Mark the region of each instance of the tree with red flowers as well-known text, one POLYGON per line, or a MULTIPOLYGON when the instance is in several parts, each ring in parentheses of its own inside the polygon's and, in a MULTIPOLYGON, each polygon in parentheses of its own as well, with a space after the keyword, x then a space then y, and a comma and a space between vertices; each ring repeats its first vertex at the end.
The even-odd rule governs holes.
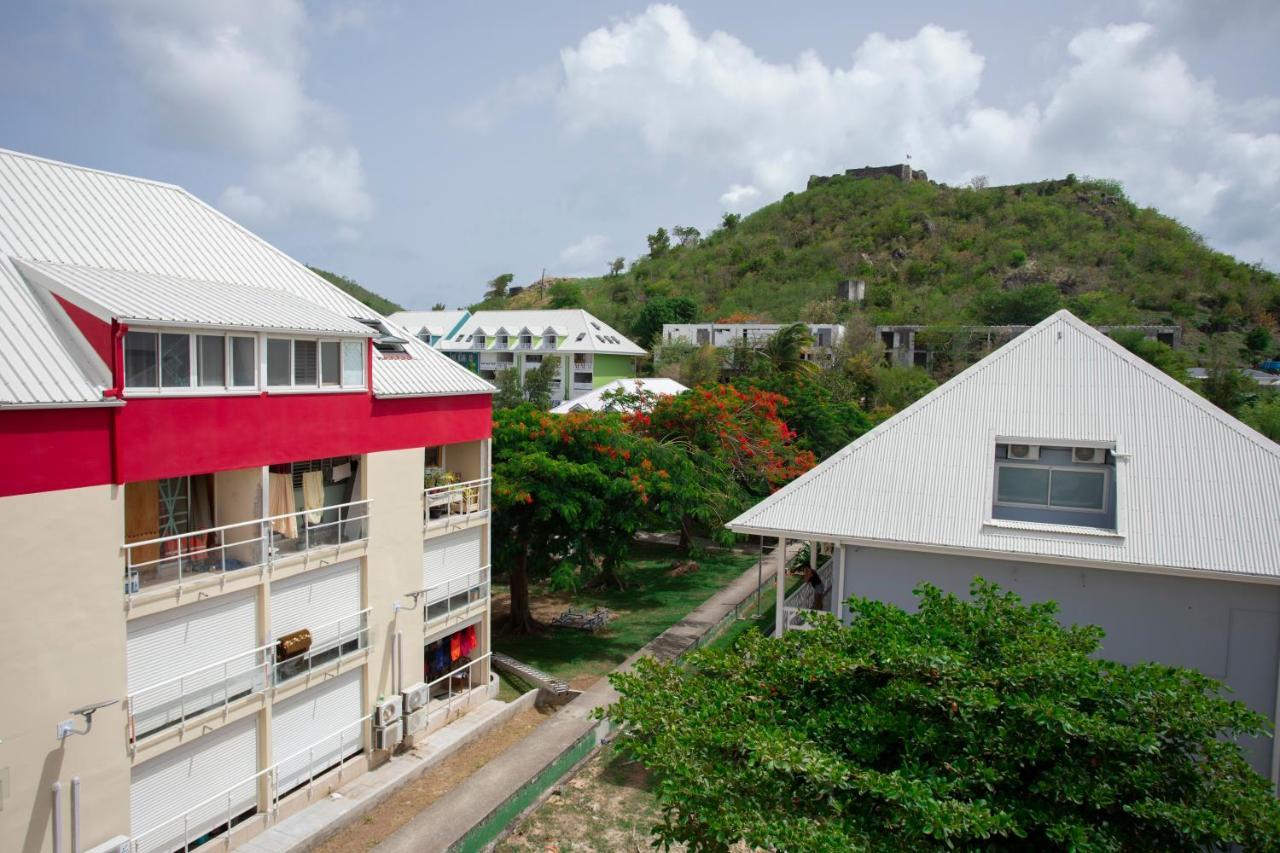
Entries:
POLYGON ((538 629, 529 607, 529 586, 531 579, 548 578, 565 587, 612 575, 625 558, 634 535, 641 530, 672 529, 687 515, 701 516, 699 476, 681 449, 624 428, 620 415, 583 413, 556 416, 524 406, 496 412, 493 431, 494 517, 493 545, 499 564, 508 568, 511 593, 511 615, 508 629, 519 634, 538 629))
MULTIPOLYGON (((685 394, 660 398, 654 404, 650 413, 632 412, 623 416, 629 430, 664 444, 683 448, 699 475, 703 500, 699 508, 703 518, 722 521, 813 467, 816 461, 813 452, 796 447, 796 433, 781 418, 778 410, 788 402, 782 395, 753 387, 738 388, 728 384, 703 385, 685 394)), ((696 517, 686 514, 681 520, 682 540, 687 547, 696 517)))

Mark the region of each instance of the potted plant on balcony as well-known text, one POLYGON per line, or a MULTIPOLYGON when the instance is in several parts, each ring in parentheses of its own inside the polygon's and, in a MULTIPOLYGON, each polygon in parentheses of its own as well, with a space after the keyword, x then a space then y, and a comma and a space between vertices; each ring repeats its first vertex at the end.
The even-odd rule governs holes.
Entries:
POLYGON ((451 472, 447 472, 437 468, 425 469, 424 476, 424 490, 437 490, 429 492, 426 497, 426 508, 429 518, 435 518, 446 514, 449 510, 449 504, 457 497, 453 490, 441 488, 458 482, 458 476, 451 472))

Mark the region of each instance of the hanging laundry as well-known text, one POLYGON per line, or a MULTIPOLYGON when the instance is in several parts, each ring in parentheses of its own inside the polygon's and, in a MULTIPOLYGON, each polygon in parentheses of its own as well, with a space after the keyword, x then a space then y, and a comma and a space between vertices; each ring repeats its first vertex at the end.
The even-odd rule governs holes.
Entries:
POLYGON ((295 498, 291 475, 283 473, 270 473, 269 478, 269 511, 271 516, 283 516, 274 519, 271 524, 273 530, 290 539, 298 537, 297 524, 295 513, 295 498))
POLYGON ((306 520, 311 525, 319 524, 323 516, 325 503, 323 474, 320 470, 304 472, 302 478, 303 503, 306 510, 306 520))
POLYGON ((349 478, 352 473, 352 467, 350 461, 333 466, 332 471, 332 481, 335 483, 341 482, 349 478))
POLYGON ((476 629, 474 625, 465 627, 462 632, 461 649, 462 656, 470 656, 477 646, 476 629))
POLYGON ((451 661, 456 661, 462 656, 461 645, 461 632, 453 634, 449 639, 450 655, 451 661))

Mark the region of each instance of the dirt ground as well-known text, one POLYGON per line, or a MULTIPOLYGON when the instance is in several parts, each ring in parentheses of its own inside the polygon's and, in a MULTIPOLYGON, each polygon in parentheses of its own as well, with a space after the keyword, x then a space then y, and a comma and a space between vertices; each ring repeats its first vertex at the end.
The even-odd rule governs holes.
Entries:
POLYGON ((554 711, 531 707, 518 713, 502 727, 464 747, 460 751, 400 789, 390 798, 314 849, 323 853, 365 853, 399 829, 424 809, 501 753, 527 735, 554 711))
POLYGON ((661 820, 656 801, 649 789, 649 774, 640 764, 624 760, 609 747, 605 747, 571 779, 561 784, 541 806, 495 848, 502 853, 537 851, 541 853, 567 853, 571 851, 648 851, 652 849, 650 829, 661 820))

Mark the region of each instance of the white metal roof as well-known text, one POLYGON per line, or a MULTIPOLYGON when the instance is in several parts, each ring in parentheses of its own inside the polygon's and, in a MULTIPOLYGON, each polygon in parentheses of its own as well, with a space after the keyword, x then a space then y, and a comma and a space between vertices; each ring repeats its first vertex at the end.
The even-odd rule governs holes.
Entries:
POLYGON ((738 531, 892 547, 960 552, 1116 567, 1280 579, 1280 447, 1063 310, 1049 318, 849 445, 830 459, 733 520, 728 527, 738 531), (1117 450, 1118 535, 1088 528, 1052 531, 1031 524, 988 524, 995 437, 1020 437, 1033 443, 1114 442, 1117 450))
POLYGON ((440 348, 448 350, 466 350, 472 348, 464 339, 473 333, 494 330, 529 328, 539 335, 550 326, 565 338, 557 347, 557 351, 628 355, 636 356, 646 354, 645 350, 602 321, 582 309, 548 309, 540 310, 480 311, 472 314, 449 341, 440 341, 440 348))
POLYGON ((402 311, 391 314, 388 319, 404 328, 414 335, 420 334, 424 331, 433 336, 442 336, 448 334, 460 322, 470 314, 465 309, 449 311, 402 311))
POLYGON ((29 282, 41 286, 89 311, 104 320, 114 319, 162 324, 272 329, 368 337, 374 333, 369 327, 353 319, 337 314, 287 291, 222 282, 201 281, 177 277, 14 259, 16 266, 29 282))
POLYGON ((623 390, 633 394, 645 391, 660 396, 676 396, 690 389, 673 379, 657 377, 650 378, 630 378, 614 380, 590 392, 564 402, 550 411, 555 414, 567 414, 574 411, 605 411, 607 403, 603 398, 608 393, 623 390))
MULTIPOLYGON (((13 259, 240 285, 283 291, 344 318, 379 318, 378 314, 200 200, 176 186, 69 165, 0 149, 0 405, 79 405, 103 403, 104 379, 100 365, 85 354, 91 351, 59 308, 24 280, 13 259)), ((406 346, 413 358, 375 359, 373 374, 374 393, 378 396, 492 392, 492 386, 428 347, 411 344, 406 346)))

